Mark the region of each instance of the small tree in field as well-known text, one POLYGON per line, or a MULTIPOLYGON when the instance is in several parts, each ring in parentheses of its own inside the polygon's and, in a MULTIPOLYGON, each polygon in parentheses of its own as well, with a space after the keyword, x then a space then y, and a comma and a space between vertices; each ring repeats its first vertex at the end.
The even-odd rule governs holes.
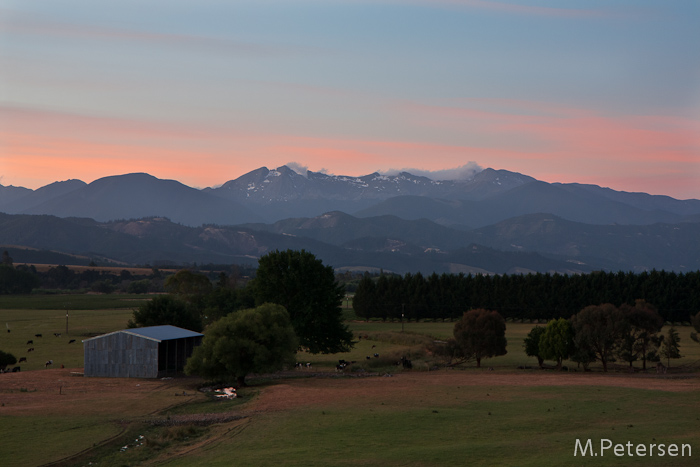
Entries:
POLYGON ((549 360, 555 360, 557 363, 557 368, 561 368, 563 359, 569 359, 569 356, 575 352, 574 335, 572 327, 570 322, 562 317, 558 319, 549 321, 543 334, 540 336, 539 347, 542 358, 549 360))
POLYGON ((646 370, 646 365, 647 361, 658 361, 657 351, 661 341, 658 335, 663 325, 663 319, 659 314, 656 308, 644 300, 637 299, 634 306, 623 304, 620 308, 629 324, 627 331, 621 339, 617 352, 618 357, 623 360, 629 362, 631 368, 634 361, 641 359, 643 369, 646 370))
POLYGON ((0 369, 4 370, 8 365, 13 365, 17 363, 17 359, 16 358, 13 354, 4 352, 0 350, 0 369))
POLYGON ((674 327, 671 327, 663 338, 662 345, 660 353, 662 357, 667 358, 667 366, 670 367, 670 359, 677 359, 683 357, 680 353, 680 337, 678 333, 674 327))
POLYGON ((244 386, 246 376, 251 373, 272 372, 294 364, 298 342, 288 313, 282 306, 274 304, 264 304, 256 308, 243 310, 232 313, 208 326, 204 333, 202 345, 196 348, 192 356, 187 362, 185 369, 186 374, 197 374, 208 378, 222 380, 236 379, 238 386, 244 386))
POLYGON ((700 338, 699 338, 697 333, 700 333, 700 313, 699 311, 696 315, 691 317, 691 323, 694 328, 696 332, 691 332, 690 336, 692 340, 698 343, 700 343, 700 338))
POLYGON ((504 318, 497 312, 483 309, 475 309, 466 312, 455 325, 453 333, 455 343, 461 354, 464 361, 476 360, 478 368, 483 359, 507 354, 506 346, 507 342, 505 335, 506 326, 504 318))
POLYGON ((539 343, 540 343, 540 338, 545 331, 545 327, 536 326, 530 331, 524 340, 524 344, 526 355, 537 358, 539 367, 542 368, 544 360, 541 355, 539 343))

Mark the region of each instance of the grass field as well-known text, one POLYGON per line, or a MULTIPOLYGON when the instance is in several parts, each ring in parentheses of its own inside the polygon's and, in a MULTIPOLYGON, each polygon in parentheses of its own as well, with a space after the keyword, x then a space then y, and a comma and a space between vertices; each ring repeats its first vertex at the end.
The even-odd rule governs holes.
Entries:
POLYGON ((200 450, 165 464, 175 466, 205 465, 210 466, 248 465, 343 466, 347 465, 428 466, 455 465, 637 465, 641 459, 641 465, 696 465, 692 458, 618 458, 608 451, 608 456, 584 459, 573 454, 576 439, 593 439, 597 450, 602 437, 616 443, 689 443, 698 456, 700 430, 696 409, 700 399, 697 389, 679 392, 613 386, 617 381, 593 376, 599 381, 570 381, 574 375, 553 375, 549 381, 528 380, 531 375, 525 376, 520 384, 511 384, 519 375, 496 375, 441 371, 434 375, 401 376, 336 382, 292 381, 285 390, 270 391, 269 398, 284 399, 285 392, 304 391, 308 400, 291 399, 286 406, 267 410, 249 420, 244 428, 232 436, 221 435, 213 448, 200 450), (569 380, 569 385, 559 386, 563 379, 569 380))
POLYGON ((592 373, 515 369, 519 366, 536 366, 536 359, 525 356, 521 343, 533 325, 507 323, 508 355, 482 361, 484 368, 441 369, 429 371, 434 362, 424 349, 425 343, 450 337, 454 323, 403 323, 381 323, 351 322, 350 327, 359 339, 355 348, 347 354, 325 355, 299 354, 298 360, 311 363, 313 369, 248 379, 252 385, 239 391, 243 398, 227 402, 215 401, 197 390, 200 379, 149 380, 71 377, 71 372, 82 368, 83 351, 81 338, 124 328, 141 296, 114 296, 53 296, 0 302, 0 322, 7 322, 12 332, 0 331, 0 349, 28 358, 20 373, 0 375, 0 458, 4 467, 40 465, 65 459, 57 465, 229 465, 385 465, 389 466, 496 465, 696 465, 700 452, 700 346, 689 339, 690 327, 680 327, 682 359, 672 362, 673 371, 666 375, 626 373, 621 365, 606 375, 596 365, 592 373), (612 448, 602 457, 573 457, 575 439, 590 440, 597 451, 603 438, 615 443, 691 445, 692 457, 614 456, 612 448), (356 361, 356 370, 341 376, 333 370, 339 358, 356 361), (404 371, 394 363, 403 355, 414 361, 414 371, 404 371), (190 422, 211 416, 217 417, 203 426, 190 422), (35 351, 25 355, 28 339, 34 340, 35 351), (54 369, 44 369, 46 359, 54 359, 54 369), (66 336, 65 308, 69 313, 69 332, 66 336), (175 424, 152 425, 152 418, 175 424))
POLYGON ((132 317, 133 309, 138 307, 147 298, 141 295, 54 295, 46 296, 0 297, 0 350, 11 353, 18 359, 23 357, 28 360, 19 364, 23 371, 43 369, 46 361, 53 360, 54 366, 83 367, 83 348, 81 340, 93 336, 126 328, 128 320, 132 317), (61 337, 56 337, 53 333, 60 333, 61 337), (43 337, 35 337, 39 333, 43 337), (35 349, 28 353, 29 348, 35 349), (71 339, 76 341, 70 344, 71 339))

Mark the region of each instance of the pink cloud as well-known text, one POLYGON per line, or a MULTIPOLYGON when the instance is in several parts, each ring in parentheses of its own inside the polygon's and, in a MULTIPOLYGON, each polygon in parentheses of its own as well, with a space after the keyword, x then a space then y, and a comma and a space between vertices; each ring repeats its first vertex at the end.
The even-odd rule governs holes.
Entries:
POLYGON ((484 99, 469 103, 478 105, 468 107, 423 105, 411 103, 403 104, 403 109, 413 112, 414 123, 464 132, 497 135, 505 142, 510 138, 520 142, 523 138, 534 148, 546 152, 564 151, 593 157, 598 154, 657 159, 663 154, 663 158, 684 162, 696 161, 700 152, 700 121, 678 117, 622 115, 612 116, 600 115, 588 109, 561 107, 523 101, 508 101, 503 99, 491 101, 484 99), (484 110, 483 107, 502 107, 510 110, 484 110))

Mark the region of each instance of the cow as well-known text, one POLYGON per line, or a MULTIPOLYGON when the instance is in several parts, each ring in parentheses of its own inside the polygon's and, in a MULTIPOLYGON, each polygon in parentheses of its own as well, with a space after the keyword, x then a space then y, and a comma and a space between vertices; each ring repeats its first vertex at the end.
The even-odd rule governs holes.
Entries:
POLYGON ((48 360, 45 364, 45 368, 47 368, 54 363, 53 362, 52 360, 48 360))
POLYGON ((31 345, 33 344, 33 340, 28 340, 26 344, 27 345, 31 345))
POLYGON ((12 371, 13 373, 15 372, 19 372, 21 371, 20 366, 15 366, 17 367, 13 367, 12 371))
POLYGON ((30 347, 27 351, 27 352, 31 352, 35 350, 34 349, 33 346, 31 349, 30 347))
POLYGON ((40 333, 36 334, 35 333, 35 337, 40 338, 42 337, 42 334, 40 333))
POLYGON ((76 341, 75 339, 71 339, 70 341, 69 339, 69 344, 77 342, 76 341))
POLYGON ((20 363, 28 361, 26 359, 26 357, 20 357, 19 361, 17 362, 20 363))
POLYGON ((54 336, 57 337, 61 337, 61 333, 54 333, 54 336))

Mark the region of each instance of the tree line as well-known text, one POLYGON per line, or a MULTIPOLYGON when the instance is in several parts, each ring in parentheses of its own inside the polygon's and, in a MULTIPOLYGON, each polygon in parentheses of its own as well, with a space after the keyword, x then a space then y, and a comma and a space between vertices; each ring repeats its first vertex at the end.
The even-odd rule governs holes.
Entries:
POLYGON ((685 322, 700 309, 700 272, 677 273, 654 270, 642 273, 620 272, 600 272, 578 275, 540 273, 534 274, 493 275, 435 274, 426 277, 420 274, 364 276, 358 285, 353 300, 353 307, 359 318, 391 320, 400 319, 413 320, 430 319, 455 320, 460 318, 466 309, 496 309, 504 318, 519 319, 546 319, 569 318, 591 304, 609 303, 619 307, 623 304, 633 305, 638 298, 654 304, 665 321, 685 322))
MULTIPOLYGON (((566 359, 577 363, 587 370, 590 364, 597 361, 602 364, 603 371, 607 373, 610 363, 620 362, 628 366, 630 371, 635 371, 635 362, 641 362, 641 369, 645 371, 648 363, 653 362, 665 372, 665 366, 659 362, 664 358, 669 368, 673 359, 681 358, 679 333, 672 326, 662 335, 664 321, 654 306, 643 300, 636 300, 634 305, 623 304, 620 308, 609 303, 587 306, 568 319, 562 318, 550 320, 545 327, 534 326, 524 340, 524 351, 529 356, 536 357, 542 369, 546 360, 555 361, 557 369, 566 369, 561 365, 566 359)), ((474 360, 479 368, 482 360, 506 354, 506 321, 496 310, 472 309, 463 314, 454 326, 453 337, 444 342, 436 341, 431 349, 434 354, 446 358, 448 365, 456 365, 474 360)), ((691 318, 691 323, 697 332, 691 333, 691 339, 700 344, 700 312, 691 318)))
MULTIPOLYGON (((634 305, 623 304, 620 308, 609 303, 588 306, 568 319, 561 318, 549 321, 546 327, 536 327, 531 330, 524 342, 526 354, 537 358, 541 368, 544 360, 554 360, 557 364, 557 368, 561 368, 563 360, 569 359, 581 365, 586 369, 590 363, 598 361, 602 364, 603 371, 608 371, 609 363, 620 362, 627 365, 630 371, 634 371, 634 362, 641 362, 643 370, 647 370, 647 363, 666 360, 669 367, 672 359, 681 358, 679 334, 672 325, 665 334, 661 334, 664 321, 656 308, 643 300, 636 300, 634 305)), ((696 331, 700 331, 700 312, 690 319, 696 331)), ((697 333, 691 333, 691 339, 698 342, 697 333)))

